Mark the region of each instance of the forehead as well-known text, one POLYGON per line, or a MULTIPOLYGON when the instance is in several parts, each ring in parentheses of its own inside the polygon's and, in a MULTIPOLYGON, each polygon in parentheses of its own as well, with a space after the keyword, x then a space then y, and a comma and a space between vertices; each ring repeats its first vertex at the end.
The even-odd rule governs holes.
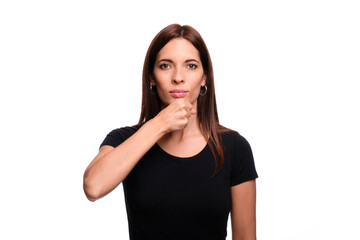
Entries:
POLYGON ((191 42, 183 38, 176 38, 171 40, 162 48, 158 54, 157 59, 169 58, 170 59, 174 60, 179 59, 177 60, 193 58, 198 60, 200 59, 198 50, 193 46, 191 42))

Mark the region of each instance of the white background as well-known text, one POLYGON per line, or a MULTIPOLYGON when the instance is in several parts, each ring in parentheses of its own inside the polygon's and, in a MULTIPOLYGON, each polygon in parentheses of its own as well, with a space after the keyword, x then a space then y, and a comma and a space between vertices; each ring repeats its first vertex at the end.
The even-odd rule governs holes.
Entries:
MULTIPOLYGON (((34 1, 0 0, 0 66, 1 142, 0 185, 1 193, 0 216, 1 224, 0 239, 128 239, 128 228, 122 185, 105 197, 93 203, 87 200, 82 189, 82 178, 84 170, 97 153, 100 143, 112 129, 137 123, 140 112, 142 66, 146 51, 153 37, 164 27, 172 23, 189 24, 199 31, 207 44, 213 61, 219 115, 222 124, 236 130, 248 140, 252 147, 259 176, 257 183, 257 224, 258 240, 359 239, 360 204, 358 165, 360 158, 359 148, 360 122, 359 106, 360 56, 360 2, 355 0, 249 1, 104 1, 63 0, 59 1, 34 1)), ((231 239, 231 222, 229 218, 227 239, 231 239)))

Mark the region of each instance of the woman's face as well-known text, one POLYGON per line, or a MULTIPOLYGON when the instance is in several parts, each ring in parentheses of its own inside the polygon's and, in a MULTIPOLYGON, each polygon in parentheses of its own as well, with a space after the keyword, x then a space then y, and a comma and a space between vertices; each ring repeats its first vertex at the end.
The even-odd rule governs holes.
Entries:
POLYGON ((158 53, 154 68, 154 77, 156 78, 151 80, 153 86, 156 86, 157 92, 162 103, 163 108, 172 103, 177 98, 183 98, 193 104, 193 108, 197 109, 197 98, 198 98, 201 86, 205 86, 206 80, 198 51, 188 40, 181 38, 176 38, 169 41, 158 53))

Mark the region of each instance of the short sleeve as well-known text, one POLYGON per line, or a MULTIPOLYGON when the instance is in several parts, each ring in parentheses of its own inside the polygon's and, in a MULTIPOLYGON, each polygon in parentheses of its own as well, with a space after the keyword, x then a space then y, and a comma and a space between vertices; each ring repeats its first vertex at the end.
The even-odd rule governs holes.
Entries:
POLYGON ((126 140, 135 133, 137 129, 132 127, 121 127, 123 128, 118 128, 113 130, 109 133, 107 135, 101 144, 99 148, 100 148, 104 145, 109 145, 115 148, 116 147, 126 140))
POLYGON ((231 164, 231 187, 244 182, 258 178, 257 172, 255 166, 252 150, 250 145, 248 141, 242 136, 239 133, 235 132, 233 142, 233 152, 234 152, 231 164))

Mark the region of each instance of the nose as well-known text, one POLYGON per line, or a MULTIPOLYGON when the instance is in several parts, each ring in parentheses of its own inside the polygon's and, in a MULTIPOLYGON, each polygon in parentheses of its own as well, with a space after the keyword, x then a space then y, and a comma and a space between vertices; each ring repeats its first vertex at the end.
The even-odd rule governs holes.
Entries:
POLYGON ((178 68, 178 69, 174 71, 174 73, 172 77, 173 78, 172 81, 177 84, 184 82, 184 77, 182 72, 181 69, 178 68))

